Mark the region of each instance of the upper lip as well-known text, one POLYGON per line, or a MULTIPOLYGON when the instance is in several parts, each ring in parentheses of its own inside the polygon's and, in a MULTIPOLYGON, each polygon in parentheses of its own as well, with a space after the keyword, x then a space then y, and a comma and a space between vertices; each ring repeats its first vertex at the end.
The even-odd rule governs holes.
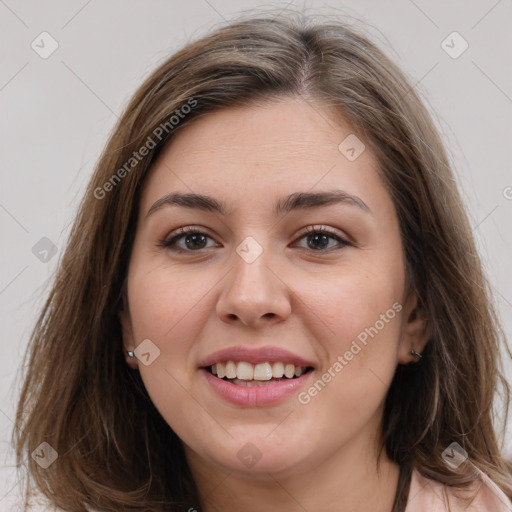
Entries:
POLYGON ((242 361, 254 364, 269 362, 280 362, 294 364, 295 366, 314 367, 313 363, 293 353, 281 348, 272 346, 268 346, 257 348, 251 348, 244 346, 234 346, 217 351, 207 357, 200 363, 199 367, 207 367, 220 362, 235 361, 242 361))

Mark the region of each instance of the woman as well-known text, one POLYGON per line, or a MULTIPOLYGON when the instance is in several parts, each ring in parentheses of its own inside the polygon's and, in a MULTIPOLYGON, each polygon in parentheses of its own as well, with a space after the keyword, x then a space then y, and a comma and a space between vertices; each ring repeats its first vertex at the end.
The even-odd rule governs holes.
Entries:
POLYGON ((53 288, 31 339, 27 372, 17 412, 16 444, 19 461, 29 452, 28 469, 38 488, 62 510, 286 511, 298 510, 411 512, 456 510, 511 511, 512 478, 494 432, 491 411, 498 384, 502 384, 507 405, 509 388, 499 369, 500 332, 471 232, 443 145, 423 104, 398 68, 364 35, 336 20, 317 24, 299 14, 242 18, 183 48, 153 72, 132 98, 105 148, 82 203, 53 288))

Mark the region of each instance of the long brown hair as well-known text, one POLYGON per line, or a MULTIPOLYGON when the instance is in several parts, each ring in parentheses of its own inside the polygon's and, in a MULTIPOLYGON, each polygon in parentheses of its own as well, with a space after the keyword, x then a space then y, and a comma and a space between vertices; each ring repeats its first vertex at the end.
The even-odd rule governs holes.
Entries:
MULTIPOLYGON (((87 506, 108 510, 188 510, 201 504, 179 440, 154 407, 137 372, 128 368, 123 355, 119 312, 123 307, 125 279, 134 235, 140 192, 151 164, 176 132, 209 111, 300 95, 326 107, 335 115, 346 120, 375 153, 398 215, 410 287, 416 291, 431 334, 420 363, 398 367, 387 396, 382 428, 382 449, 409 474, 412 466, 428 477, 449 485, 466 485, 474 476, 452 470, 443 462, 442 451, 455 441, 466 450, 473 464, 492 478, 507 495, 512 496, 512 479, 493 426, 493 401, 501 383, 504 394, 507 418, 510 389, 499 367, 500 343, 503 337, 446 151, 428 113, 408 79, 361 30, 332 17, 320 23, 298 12, 277 15, 247 15, 184 47, 159 66, 137 90, 119 120, 101 156, 82 201, 50 293, 31 336, 13 436, 19 467, 26 465, 30 481, 61 509, 84 512, 87 506), (44 441, 59 453, 56 461, 44 469, 29 455, 44 441)), ((397 502, 405 503, 407 487, 401 483, 397 502)))

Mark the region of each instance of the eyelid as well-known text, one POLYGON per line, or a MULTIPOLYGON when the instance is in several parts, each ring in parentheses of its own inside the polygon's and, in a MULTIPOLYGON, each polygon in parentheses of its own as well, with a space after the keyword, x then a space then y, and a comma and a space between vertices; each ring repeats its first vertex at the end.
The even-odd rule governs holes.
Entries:
POLYGON ((353 242, 352 238, 339 230, 329 226, 316 224, 308 226, 299 232, 299 233, 296 237, 297 241, 301 239, 306 235, 316 233, 326 234, 338 240, 339 246, 329 249, 322 251, 312 251, 320 253, 323 252, 325 253, 348 246, 354 247, 357 245, 353 242))
POLYGON ((344 238, 344 234, 335 228, 330 227, 325 225, 314 224, 306 227, 302 230, 301 230, 297 236, 302 236, 305 234, 320 232, 323 232, 334 235, 340 238, 344 238))
MULTIPOLYGON (((214 238, 208 229, 202 226, 194 225, 187 225, 175 229, 165 236, 158 244, 161 247, 168 248, 173 240, 190 233, 191 234, 204 234, 213 240, 214 238)), ((182 251, 185 252, 194 252, 192 251, 182 251)), ((176 250, 179 251, 179 249, 176 250)))

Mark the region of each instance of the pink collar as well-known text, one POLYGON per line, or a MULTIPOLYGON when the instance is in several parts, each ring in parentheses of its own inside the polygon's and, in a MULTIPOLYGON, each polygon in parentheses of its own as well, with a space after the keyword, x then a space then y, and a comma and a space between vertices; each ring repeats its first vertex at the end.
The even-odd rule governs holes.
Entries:
POLYGON ((501 489, 480 470, 480 479, 464 489, 450 487, 439 482, 423 476, 414 468, 412 472, 408 499, 405 512, 512 512, 512 503, 501 489))

